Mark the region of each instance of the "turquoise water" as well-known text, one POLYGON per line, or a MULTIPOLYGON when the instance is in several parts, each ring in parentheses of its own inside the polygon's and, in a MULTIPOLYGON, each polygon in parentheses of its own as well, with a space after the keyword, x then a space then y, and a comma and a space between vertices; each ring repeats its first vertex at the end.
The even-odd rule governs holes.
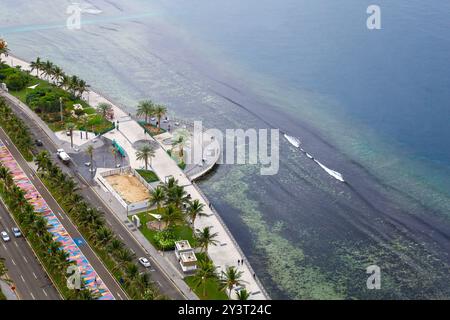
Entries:
POLYGON ((448 298, 450 231, 448 215, 450 207, 449 89, 450 79, 448 17, 450 4, 444 1, 378 1, 382 11, 382 30, 370 31, 366 28, 366 9, 370 1, 293 0, 163 1, 90 1, 104 12, 99 15, 82 15, 86 23, 79 32, 64 29, 66 1, 45 1, 47 10, 37 12, 44 0, 29 1, 5 0, 0 5, 0 35, 7 39, 14 53, 27 59, 48 58, 88 81, 91 85, 132 111, 138 100, 148 97, 168 105, 172 112, 191 119, 202 119, 208 127, 226 128, 277 127, 301 138, 304 148, 329 167, 344 174, 348 184, 338 183, 283 140, 280 171, 276 176, 263 177, 256 166, 222 166, 200 184, 219 210, 273 298, 448 298), (382 271, 382 289, 375 291, 367 290, 365 268, 371 264, 378 264, 382 271))

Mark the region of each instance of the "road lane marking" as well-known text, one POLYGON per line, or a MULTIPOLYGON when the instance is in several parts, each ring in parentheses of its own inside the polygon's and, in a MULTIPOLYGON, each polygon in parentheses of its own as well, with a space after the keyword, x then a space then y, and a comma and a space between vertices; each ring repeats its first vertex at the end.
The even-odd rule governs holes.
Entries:
POLYGON ((48 295, 45 290, 46 289, 42 289, 42 290, 46 297, 48 297, 48 295))
POLYGON ((162 286, 160 282, 158 281, 155 282, 162 288, 162 286))
POLYGON ((21 274, 21 278, 24 283, 26 282, 23 276, 21 274))
POLYGON ((23 258, 26 264, 27 263, 29 262, 27 260, 24 255, 23 258))
POLYGON ((5 250, 8 251, 6 246, 4 245, 6 244, 2 244, 5 250))
POLYGON ((36 299, 31 291, 30 294, 34 301, 35 299, 36 301, 36 299))
POLYGON ((14 260, 15 259, 11 259, 11 260, 14 266, 15 265, 16 267, 16 264, 14 260))
POLYGON ((123 300, 123 299, 119 292, 117 292, 118 297, 122 300, 123 300))
POLYGON ((39 279, 38 278, 34 272, 32 272, 32 273, 35 278, 35 279, 39 279))
POLYGON ((120 238, 120 239, 124 240, 124 238, 120 235, 122 234, 118 234, 118 235, 120 238))
POLYGON ((14 243, 17 248, 19 248, 18 244, 19 243, 15 242, 14 243))

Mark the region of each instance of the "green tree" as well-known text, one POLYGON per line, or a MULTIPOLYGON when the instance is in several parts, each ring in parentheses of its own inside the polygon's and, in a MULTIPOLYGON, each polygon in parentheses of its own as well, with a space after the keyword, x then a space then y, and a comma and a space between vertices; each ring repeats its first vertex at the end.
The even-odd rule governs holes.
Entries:
POLYGON ((211 260, 199 260, 198 267, 198 268, 194 276, 194 281, 195 289, 199 288, 201 285, 203 289, 203 296, 205 297, 207 296, 206 287, 208 281, 212 280, 217 279, 216 267, 214 265, 211 260))
POLYGON ((174 141, 175 146, 177 146, 179 150, 179 155, 182 160, 183 160, 184 154, 184 149, 186 146, 189 140, 190 136, 190 134, 187 130, 183 129, 178 129, 174 134, 174 141))
POLYGON ((155 150, 149 145, 146 145, 144 146, 136 152, 136 159, 139 161, 144 161, 145 165, 145 169, 148 170, 148 164, 149 160, 151 163, 152 156, 153 158, 155 154, 155 150))
POLYGON ((99 103, 97 107, 97 113, 99 113, 102 117, 106 119, 108 114, 112 109, 112 105, 108 103, 99 103))
POLYGON ((237 269, 233 266, 229 266, 231 267, 227 267, 226 271, 222 271, 222 278, 221 282, 223 291, 224 290, 229 290, 229 295, 231 298, 231 290, 232 290, 234 286, 240 286, 245 282, 241 279, 243 272, 241 271, 237 271, 237 269))
POLYGON ((238 300, 249 300, 249 298, 251 294, 251 293, 246 290, 247 289, 243 289, 239 291, 238 290, 237 296, 238 300))
POLYGON ((145 116, 145 122, 148 123, 148 118, 154 114, 155 112, 155 108, 154 103, 150 100, 146 100, 139 102, 139 105, 138 105, 136 114, 138 117, 145 116))
POLYGON ((161 118, 166 115, 167 111, 167 108, 164 106, 160 105, 156 105, 154 109, 154 115, 157 117, 158 121, 158 131, 160 131, 161 122, 161 118))
POLYGON ((207 215, 203 212, 204 204, 203 204, 197 199, 194 200, 194 201, 190 203, 186 211, 186 213, 190 220, 192 225, 194 226, 195 221, 197 217, 205 216, 207 215))
POLYGON ((172 225, 183 221, 183 216, 181 212, 178 208, 171 204, 170 204, 163 210, 161 220, 166 223, 168 229, 172 225))
POLYGON ((218 233, 211 233, 211 227, 206 227, 202 229, 196 229, 196 234, 195 232, 197 243, 202 250, 202 251, 206 253, 208 249, 209 245, 217 245, 218 241, 214 239, 218 236, 218 233))
POLYGON ((161 186, 157 186, 156 188, 150 191, 150 196, 149 207, 151 207, 155 205, 157 206, 157 211, 159 215, 161 212, 161 207, 164 202, 166 198, 166 195, 164 190, 161 186))

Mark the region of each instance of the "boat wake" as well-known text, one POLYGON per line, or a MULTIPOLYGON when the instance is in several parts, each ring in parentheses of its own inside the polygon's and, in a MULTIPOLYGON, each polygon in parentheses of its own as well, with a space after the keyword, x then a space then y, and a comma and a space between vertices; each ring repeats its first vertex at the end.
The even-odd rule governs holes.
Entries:
POLYGON ((345 182, 344 178, 342 174, 329 168, 317 160, 310 154, 300 147, 301 142, 297 137, 291 136, 285 133, 284 136, 289 143, 298 149, 308 157, 308 158, 312 160, 331 176, 339 181, 344 182, 345 182))

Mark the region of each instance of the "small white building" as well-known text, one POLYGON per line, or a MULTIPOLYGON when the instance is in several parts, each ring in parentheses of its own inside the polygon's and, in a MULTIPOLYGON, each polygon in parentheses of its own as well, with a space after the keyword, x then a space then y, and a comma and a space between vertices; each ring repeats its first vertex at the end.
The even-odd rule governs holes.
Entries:
POLYGON ((194 251, 187 240, 180 240, 182 241, 175 242, 175 254, 183 271, 186 272, 195 271, 197 268, 197 259, 194 251))

